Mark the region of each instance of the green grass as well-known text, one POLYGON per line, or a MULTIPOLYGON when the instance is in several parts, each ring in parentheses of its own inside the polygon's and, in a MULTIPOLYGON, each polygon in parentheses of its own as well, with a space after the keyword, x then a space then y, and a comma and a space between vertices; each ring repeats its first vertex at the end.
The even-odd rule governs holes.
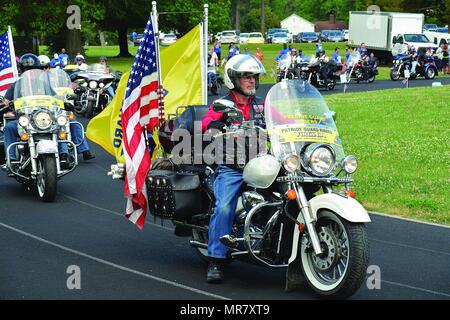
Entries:
POLYGON ((410 218, 450 225, 449 175, 450 161, 450 85, 438 88, 412 88, 348 94, 338 94, 325 97, 329 107, 337 112, 337 123, 346 153, 356 155, 359 161, 358 171, 354 175, 354 188, 358 200, 369 210, 388 213, 410 218))

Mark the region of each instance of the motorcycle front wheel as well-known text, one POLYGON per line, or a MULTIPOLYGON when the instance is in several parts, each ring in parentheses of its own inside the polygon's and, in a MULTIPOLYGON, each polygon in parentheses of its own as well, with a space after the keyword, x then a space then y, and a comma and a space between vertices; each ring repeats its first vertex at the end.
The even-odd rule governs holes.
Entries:
POLYGON ((38 159, 38 173, 36 183, 37 190, 40 198, 45 202, 51 202, 55 199, 56 195, 57 187, 57 179, 56 160, 54 154, 47 154, 41 155, 38 159))
POLYGON ((86 111, 86 116, 89 120, 90 119, 93 117, 94 112, 95 102, 93 101, 88 101, 86 111))
POLYGON ((318 220, 316 224, 316 228, 323 253, 317 256, 309 245, 306 237, 302 238, 301 253, 301 260, 303 273, 310 287, 318 294, 325 297, 336 299, 344 299, 354 294, 360 287, 365 277, 369 259, 369 248, 368 239, 364 223, 351 223, 341 218, 331 211, 323 210, 318 213, 318 220))
POLYGON ((391 80, 394 81, 398 81, 400 78, 400 74, 399 72, 395 70, 391 70, 390 75, 391 80))

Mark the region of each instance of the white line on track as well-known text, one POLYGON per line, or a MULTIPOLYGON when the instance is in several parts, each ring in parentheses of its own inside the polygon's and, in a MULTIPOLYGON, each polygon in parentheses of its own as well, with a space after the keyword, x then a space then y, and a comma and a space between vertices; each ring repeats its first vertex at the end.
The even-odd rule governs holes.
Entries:
POLYGON ((407 288, 416 290, 429 293, 431 294, 438 295, 450 298, 450 294, 434 291, 422 288, 411 286, 395 282, 388 281, 384 280, 381 280, 381 282, 397 286, 407 288))
POLYGON ((160 282, 179 288, 200 294, 210 297, 223 300, 232 300, 229 298, 225 297, 191 287, 155 276, 116 264, 90 255, 73 249, 69 248, 48 240, 42 238, 21 230, 0 222, 0 226, 25 236, 41 242, 46 244, 60 249, 86 258, 109 266, 117 269, 160 282))

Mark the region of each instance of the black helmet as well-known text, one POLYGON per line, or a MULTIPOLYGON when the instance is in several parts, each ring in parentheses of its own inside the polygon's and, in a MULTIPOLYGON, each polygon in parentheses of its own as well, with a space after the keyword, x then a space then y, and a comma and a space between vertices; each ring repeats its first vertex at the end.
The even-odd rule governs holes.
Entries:
POLYGON ((21 72, 24 72, 31 69, 37 69, 41 68, 41 64, 39 58, 35 55, 31 53, 27 53, 23 55, 22 55, 19 61, 19 67, 21 72))

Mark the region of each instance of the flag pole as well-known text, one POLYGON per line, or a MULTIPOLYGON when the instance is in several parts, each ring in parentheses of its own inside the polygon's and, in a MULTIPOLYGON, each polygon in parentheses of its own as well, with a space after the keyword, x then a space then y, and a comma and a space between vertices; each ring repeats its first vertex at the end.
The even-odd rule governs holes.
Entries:
POLYGON ((209 8, 208 4, 204 4, 204 39, 202 45, 203 53, 204 57, 202 60, 204 66, 203 71, 204 69, 203 78, 204 78, 203 85, 203 104, 207 104, 207 99, 208 89, 207 85, 208 73, 208 18, 209 8))
POLYGON ((11 63, 13 71, 14 77, 17 78, 18 76, 18 71, 17 67, 16 58, 13 41, 11 28, 12 27, 8 26, 8 35, 11 59, 11 63))
POLYGON ((162 85, 162 75, 160 55, 159 40, 159 28, 158 24, 157 3, 156 1, 152 1, 152 17, 156 43, 155 46, 157 59, 158 81, 159 82, 158 91, 159 101, 158 108, 159 128, 165 119, 164 108, 164 93, 162 85))

